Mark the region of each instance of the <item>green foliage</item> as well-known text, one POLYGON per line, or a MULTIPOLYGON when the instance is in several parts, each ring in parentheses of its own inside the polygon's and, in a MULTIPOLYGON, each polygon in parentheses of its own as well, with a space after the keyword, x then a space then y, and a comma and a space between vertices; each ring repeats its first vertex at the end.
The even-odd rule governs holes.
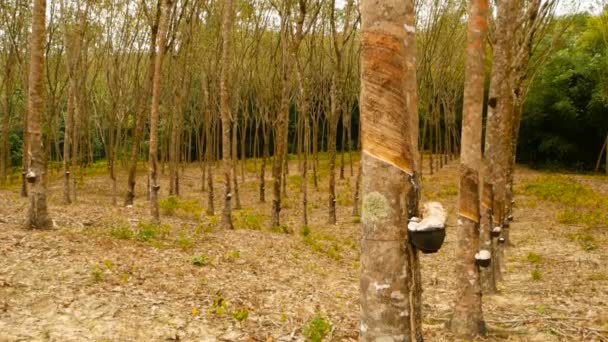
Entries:
POLYGON ((557 215, 557 220, 561 223, 575 225, 584 225, 588 227, 593 227, 601 225, 608 221, 608 198, 601 194, 595 192, 589 187, 576 181, 572 177, 557 175, 541 176, 534 181, 524 185, 523 190, 524 194, 535 196, 537 199, 561 204, 565 208, 557 215))
POLYGON ((531 272, 531 276, 533 280, 537 281, 541 280, 543 275, 541 270, 537 268, 531 272))
POLYGON ((170 234, 171 230, 171 226, 166 224, 160 225, 162 224, 150 223, 139 223, 137 232, 136 236, 138 240, 147 242, 152 240, 159 239, 163 239, 167 238, 170 234))
POLYGON ((179 201, 177 197, 171 196, 170 197, 163 199, 160 200, 159 205, 162 214, 170 216, 174 215, 178 208, 179 201))
POLYGON ((572 233, 568 235, 568 237, 571 241, 576 242, 586 251, 592 251, 596 249, 597 249, 597 242, 595 238, 595 237, 588 233, 572 233))
POLYGON ((202 213, 203 209, 200 203, 197 199, 181 199, 174 196, 170 196, 160 201, 159 205, 162 215, 172 216, 178 214, 178 213, 184 216, 191 216, 198 219, 202 213))
POLYGON ((302 181, 302 176, 300 175, 289 175, 287 179, 288 184, 289 188, 293 190, 297 190, 301 189, 302 181))
POLYGON ((225 255, 224 259, 229 262, 234 262, 240 259, 240 251, 238 250, 232 250, 225 255))
POLYGON ((275 233, 284 234, 292 234, 293 232, 293 230, 288 226, 284 224, 280 224, 280 225, 272 227, 271 226, 271 231, 275 233))
POLYGON ((205 254, 200 254, 202 255, 194 256, 192 259, 192 264, 196 266, 205 266, 209 264, 210 262, 209 257, 205 254))
POLYGON ((233 211, 233 224, 236 229, 259 230, 263 229, 262 228, 262 219, 261 214, 257 212, 249 209, 245 209, 243 210, 237 210, 233 211))
POLYGON ((531 252, 527 255, 527 259, 530 263, 535 264, 541 264, 544 262, 541 256, 533 252, 531 252))
POLYGON ((111 236, 117 239, 125 240, 129 240, 133 238, 134 234, 134 233, 129 226, 125 225, 119 225, 121 226, 111 228, 110 233, 111 236))
POLYGON ((239 322, 241 322, 247 319, 249 315, 249 311, 245 308, 241 308, 236 310, 232 313, 233 318, 239 322))
POLYGON ((194 244, 192 240, 192 239, 185 235, 178 238, 177 243, 180 249, 181 249, 184 251, 190 250, 193 246, 194 244))
POLYGON ((229 308, 229 303, 226 299, 221 296, 218 295, 214 300, 214 302, 211 309, 211 313, 215 314, 216 315, 221 316, 228 312, 229 308))
POLYGON ((314 317, 310 322, 304 326, 303 331, 304 336, 311 341, 316 342, 321 342, 326 335, 331 331, 332 325, 330 321, 322 315, 318 313, 314 317))
POLYGON ((542 315, 545 315, 547 313, 547 309, 545 305, 541 304, 537 306, 537 312, 542 315))
MULTIPOLYGON (((601 16, 578 15, 573 17, 565 17, 557 21, 556 34, 561 34, 562 26, 567 28, 555 44, 550 36, 541 43, 547 46, 554 43, 558 50, 551 54, 545 65, 539 71, 533 82, 524 107, 518 149, 518 160, 536 167, 583 169, 588 170, 593 169, 606 135, 608 124, 608 57, 604 39, 608 34, 608 27, 601 16)), ((605 10, 603 16, 608 15, 605 10)))
POLYGON ((579 183, 570 177, 558 175, 552 175, 548 176, 543 176, 524 186, 525 194, 535 195, 538 199, 566 204, 574 204, 576 203, 585 197, 591 196, 593 192, 585 186, 579 183))
POLYGON ((91 271, 91 275, 93 282, 98 283, 96 282, 100 282, 104 279, 104 275, 103 272, 101 268, 97 266, 94 266, 91 271))
POLYGON ((312 231, 310 226, 308 225, 303 225, 301 228, 300 232, 302 236, 306 237, 310 235, 312 231))

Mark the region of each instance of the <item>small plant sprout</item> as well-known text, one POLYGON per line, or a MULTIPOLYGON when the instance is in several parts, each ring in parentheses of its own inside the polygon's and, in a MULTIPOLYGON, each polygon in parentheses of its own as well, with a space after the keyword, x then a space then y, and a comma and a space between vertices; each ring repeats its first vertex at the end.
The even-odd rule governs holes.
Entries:
POLYGON ((249 315, 249 311, 245 308, 241 308, 236 310, 235 310, 232 315, 234 319, 238 321, 239 322, 241 322, 247 319, 249 315))
POLYGON ((491 254, 488 250, 482 249, 477 254, 476 252, 475 257, 477 265, 484 268, 489 266, 491 262, 491 254))
POLYGON ((302 236, 306 237, 310 235, 312 230, 311 231, 311 227, 307 225, 303 225, 301 228, 300 232, 302 236))
POLYGON ((192 264, 196 266, 204 266, 208 265, 210 261, 208 256, 204 254, 201 254, 201 255, 193 257, 192 260, 192 264))
POLYGON ((103 271, 97 266, 95 266, 91 271, 91 276, 94 282, 99 282, 103 280, 103 271))
POLYGON ((303 329, 303 335, 311 341, 316 342, 321 342, 326 335, 332 330, 332 325, 330 321, 322 315, 318 313, 314 317, 303 329))
POLYGON ((225 255, 225 260, 229 262, 234 262, 240 259, 240 251, 238 250, 232 250, 225 255))
POLYGON ((219 316, 221 316, 228 312, 229 305, 228 301, 221 296, 216 296, 216 297, 212 306, 211 311, 213 313, 219 316))
POLYGON ((531 252, 527 255, 527 259, 530 263, 535 264, 542 264, 543 262, 542 258, 540 255, 533 252, 531 252))
POLYGON ((538 281, 542 279, 542 271, 539 269, 537 268, 531 272, 532 279, 536 281, 538 281))

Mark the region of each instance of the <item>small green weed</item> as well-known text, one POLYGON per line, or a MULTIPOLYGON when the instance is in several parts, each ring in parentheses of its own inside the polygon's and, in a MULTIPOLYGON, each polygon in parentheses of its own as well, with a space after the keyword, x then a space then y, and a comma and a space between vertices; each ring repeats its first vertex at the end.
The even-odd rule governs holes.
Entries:
POLYGON ((326 335, 331 331, 332 325, 330 321, 321 314, 317 314, 309 323, 304 326, 303 331, 303 335, 311 341, 316 342, 321 342, 326 335))
POLYGON ((301 228, 300 232, 302 236, 306 237, 310 235, 312 231, 310 226, 308 225, 303 225, 301 228))
POLYGON ((221 316, 228 312, 229 307, 229 303, 227 300, 220 296, 216 296, 210 312, 216 315, 221 316))
POLYGON ((195 218, 199 218, 203 211, 202 207, 197 199, 180 199, 174 196, 170 196, 160 201, 159 206, 161 210, 162 214, 169 216, 176 215, 178 212, 186 216, 192 216, 195 218))
POLYGON ((92 279, 95 283, 100 282, 103 280, 104 276, 103 272, 100 267, 96 266, 94 266, 91 271, 91 275, 92 279))
POLYGON ((532 279, 536 281, 537 281, 541 280, 543 275, 541 270, 537 268, 531 272, 532 279))
POLYGON ((110 260, 103 260, 104 264, 108 270, 110 270, 114 267, 114 263, 110 260))
POLYGON ((210 262, 208 255, 202 254, 201 255, 193 257, 192 260, 192 264, 196 266, 205 266, 209 264, 210 262))
POLYGON ((125 240, 129 240, 133 238, 134 234, 130 227, 121 225, 121 226, 111 228, 110 233, 111 236, 117 239, 125 240))
POLYGON ((190 238, 186 236, 182 236, 178 239, 177 243, 180 249, 184 251, 190 250, 193 246, 194 244, 191 238, 190 238))
POLYGON ((292 234, 293 232, 293 231, 289 226, 282 224, 281 225, 272 227, 271 230, 272 232, 282 234, 292 234))
POLYGON ((262 220, 261 215, 257 212, 247 209, 245 210, 239 210, 233 212, 233 222, 235 229, 262 230, 262 220))
POLYGON ((586 251, 592 251, 598 248, 597 243, 597 242, 594 236, 588 233, 573 233, 568 235, 568 237, 571 241, 576 242, 586 251))
POLYGON ((247 319, 249 315, 249 311, 245 308, 241 308, 236 310, 232 313, 233 318, 239 322, 241 322, 247 319))
POLYGON ((535 264, 542 264, 543 262, 542 257, 539 255, 533 252, 531 252, 527 255, 527 259, 530 263, 535 264))
POLYGON ((229 262, 234 262, 240 259, 240 251, 238 250, 232 250, 225 255, 224 259, 229 262))
POLYGON ((537 306, 537 312, 541 315, 545 315, 547 312, 547 307, 545 305, 541 304, 537 306))
POLYGON ((170 197, 160 200, 159 206, 162 214, 164 215, 171 216, 175 214, 178 208, 179 202, 178 198, 173 196, 170 196, 170 197))
POLYGON ((137 239, 141 241, 150 241, 156 239, 163 239, 167 238, 170 234, 171 230, 171 226, 165 224, 161 225, 154 223, 140 223, 138 226, 137 239))

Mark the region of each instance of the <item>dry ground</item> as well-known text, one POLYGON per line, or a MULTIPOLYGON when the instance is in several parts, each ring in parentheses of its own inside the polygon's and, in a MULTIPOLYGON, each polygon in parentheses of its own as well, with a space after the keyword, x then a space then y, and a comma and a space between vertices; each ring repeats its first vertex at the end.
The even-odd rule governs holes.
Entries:
MULTIPOLYGON (((218 218, 204 215, 207 194, 200 191, 200 171, 197 166, 187 167, 182 183, 183 196, 172 215, 163 215, 163 227, 147 226, 148 204, 143 198, 146 176, 138 178, 138 197, 134 208, 110 206, 110 184, 102 169, 93 169, 79 186, 77 203, 69 206, 61 204, 62 182, 56 179, 50 183, 50 209, 57 227, 49 231, 26 231, 21 228, 27 203, 15 185, 0 191, 0 341, 137 341, 186 340, 303 341, 303 329, 317 313, 325 317, 333 324, 327 340, 356 340, 358 335, 358 269, 360 226, 357 219, 351 216, 354 179, 346 169, 347 178, 338 182, 338 226, 327 225, 327 168, 322 165, 319 191, 310 185, 310 235, 302 234, 298 187, 297 164, 293 162, 285 208, 281 217, 291 235, 268 229, 272 185, 267 183, 267 203, 258 203, 258 182, 255 173, 246 172, 246 180, 240 187, 244 210, 235 212, 237 231, 216 230, 218 218)), ((557 223, 565 204, 543 200, 533 195, 522 185, 517 188, 515 216, 511 231, 514 246, 506 252, 506 267, 499 294, 484 297, 484 313, 490 329, 487 341, 608 341, 608 233, 605 220, 594 228, 557 223)), ((450 316, 454 290, 455 212, 457 197, 457 163, 453 161, 433 176, 424 175, 423 192, 426 200, 440 200, 451 210, 447 240, 440 253, 422 256, 424 328, 427 341, 453 341, 444 324, 450 316)), ((608 198, 607 177, 573 176, 568 179, 592 189, 597 196, 608 198)), ((526 184, 546 177, 527 169, 519 168, 516 177, 518 184, 526 184)), ((216 187, 216 213, 221 209, 219 177, 216 187)), ((119 181, 121 198, 126 180, 120 173, 119 181)), ((161 194, 166 200, 167 184, 162 183, 161 194)))

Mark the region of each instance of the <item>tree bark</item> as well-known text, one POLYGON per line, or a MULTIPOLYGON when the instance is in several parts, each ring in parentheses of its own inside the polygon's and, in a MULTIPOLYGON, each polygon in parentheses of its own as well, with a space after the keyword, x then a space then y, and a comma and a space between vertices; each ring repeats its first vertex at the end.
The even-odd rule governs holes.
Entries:
POLYGON ((153 221, 160 222, 159 203, 159 192, 160 186, 157 179, 158 167, 158 135, 159 113, 159 108, 161 92, 161 80, 163 61, 166 45, 166 39, 169 23, 170 13, 173 0, 163 0, 159 23, 157 42, 158 53, 156 54, 152 87, 151 113, 150 118, 150 146, 149 153, 150 207, 150 211, 153 221))
MULTIPOLYGON (((517 5, 514 1, 500 0, 498 4, 498 14, 496 36, 494 46, 494 53, 491 77, 490 92, 488 102, 488 114, 487 118, 484 161, 486 170, 483 180, 492 185, 492 226, 502 226, 504 219, 506 160, 505 132, 508 128, 508 124, 513 99, 508 85, 511 55, 512 23, 516 21, 512 7, 517 5)), ((496 272, 491 273, 495 280, 500 278, 500 267, 492 267, 496 272)), ((499 258, 494 258, 493 265, 501 264, 499 258)), ((491 199, 484 198, 481 202, 487 202, 491 199)), ((486 221, 487 217, 482 217, 482 221, 486 221)), ((491 283, 491 280, 483 283, 491 283)), ((496 254, 493 249, 492 254, 496 254)), ((484 276, 489 275, 484 272, 484 276)), ((461 149, 464 148, 461 143, 461 149)))
POLYGON ((413 140, 417 138, 417 129, 412 124, 417 121, 417 104, 415 84, 415 47, 414 6, 413 1, 390 0, 384 1, 384 5, 378 5, 376 1, 365 0, 361 2, 362 25, 361 109, 363 149, 362 156, 362 193, 363 203, 362 218, 363 228, 360 287, 361 295, 361 311, 360 340, 365 341, 391 340, 396 341, 421 341, 421 322, 418 316, 420 287, 415 279, 419 271, 415 250, 410 246, 406 227, 408 218, 417 208, 417 186, 415 177, 417 152, 413 140))
MULTIPOLYGON (((480 227, 479 181, 479 169, 481 165, 482 120, 484 97, 485 73, 484 65, 485 61, 485 41, 488 26, 487 21, 489 6, 488 0, 472 0, 469 5, 468 40, 465 79, 464 95, 460 176, 458 235, 458 248, 455 260, 456 268, 457 285, 454 311, 451 321, 451 330, 457 337, 470 338, 486 332, 482 309, 482 294, 480 282, 479 268, 476 264, 475 254, 479 251, 480 227)), ((444 150, 447 156, 448 151, 444 150)))
POLYGON ((285 2, 283 12, 281 15, 282 27, 281 32, 282 36, 281 43, 282 52, 281 63, 281 75, 282 79, 280 107, 277 115, 277 119, 275 125, 277 131, 276 138, 276 148, 274 152, 273 175, 273 196, 271 218, 271 226, 276 227, 280 225, 281 197, 281 188, 284 164, 286 157, 287 148, 286 144, 287 136, 287 129, 289 120, 290 68, 291 62, 289 56, 289 15, 290 1, 285 2))
POLYGON ((230 98, 231 50, 231 43, 233 0, 224 0, 222 34, 222 53, 221 92, 220 94, 221 100, 222 142, 222 163, 223 167, 225 188, 224 197, 224 206, 222 211, 221 226, 225 229, 233 229, 231 202, 232 194, 231 190, 232 172, 231 139, 231 126, 232 116, 230 98))
POLYGON ((44 111, 44 86, 43 82, 45 57, 44 53, 46 24, 46 0, 34 0, 33 9, 32 26, 30 42, 30 64, 28 98, 28 123, 27 127, 29 140, 27 152, 28 160, 28 170, 25 178, 30 182, 29 199, 30 203, 25 227, 31 229, 47 229, 52 227, 52 222, 47 209, 46 158, 42 141, 42 119, 44 111))
MULTIPOLYGON (((146 122, 146 108, 144 100, 144 105, 140 108, 136 108, 139 113, 135 118, 136 123, 134 129, 129 163, 127 187, 127 191, 124 202, 125 206, 130 206, 134 205, 137 166, 141 139, 144 134, 144 130, 146 122)), ((150 83, 150 87, 147 93, 151 93, 151 89, 154 76, 158 33, 161 10, 161 6, 162 0, 158 0, 155 19, 151 25, 151 44, 149 50, 149 57, 148 74, 150 83)))

